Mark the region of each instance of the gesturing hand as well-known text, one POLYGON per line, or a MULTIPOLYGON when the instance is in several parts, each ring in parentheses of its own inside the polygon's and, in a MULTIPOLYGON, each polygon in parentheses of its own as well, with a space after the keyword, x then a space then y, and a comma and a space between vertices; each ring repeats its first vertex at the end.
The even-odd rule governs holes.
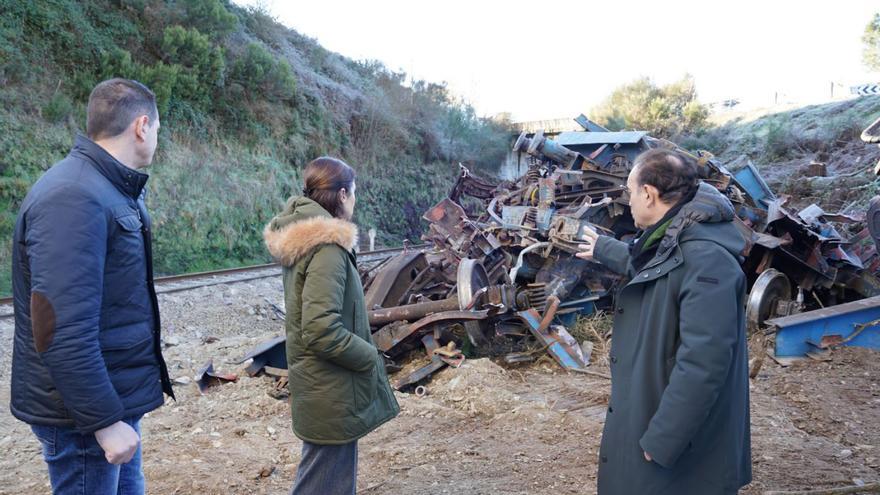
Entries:
POLYGON ((579 252, 575 254, 576 257, 587 260, 593 260, 595 245, 599 235, 595 230, 585 224, 581 229, 581 233, 579 237, 584 243, 578 245, 579 252))

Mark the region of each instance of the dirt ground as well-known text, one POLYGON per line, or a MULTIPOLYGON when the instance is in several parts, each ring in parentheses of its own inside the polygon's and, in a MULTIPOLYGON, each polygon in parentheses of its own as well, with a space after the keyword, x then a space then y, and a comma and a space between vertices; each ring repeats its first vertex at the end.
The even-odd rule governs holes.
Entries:
MULTIPOLYGON (((518 494, 595 493, 596 458, 610 386, 603 378, 563 373, 552 363, 544 362, 513 370, 483 359, 467 361, 460 369, 440 371, 429 385, 427 397, 398 394, 402 415, 360 441, 358 493, 383 494, 518 494)), ((175 386, 178 397, 142 420, 148 492, 158 494, 286 494, 295 475, 301 444, 291 433, 288 403, 270 397, 271 377, 248 378, 234 361, 256 344, 281 333, 284 324, 274 317, 270 304, 282 304, 281 282, 277 278, 204 288, 160 296, 165 333, 172 345, 164 350, 173 378, 186 383, 175 386), (217 371, 238 373, 242 378, 200 394, 191 377, 211 357, 217 371)), ((880 480, 880 353, 855 348, 835 351, 830 362, 803 361, 785 369, 768 360, 751 388, 754 482, 741 493, 757 494, 767 489, 797 489, 827 487, 880 480)), ((0 325, 0 494, 49 494, 48 480, 37 442, 27 427, 8 413, 12 324, 7 318, 0 325)), ((597 363, 597 371, 608 371, 597 363)))

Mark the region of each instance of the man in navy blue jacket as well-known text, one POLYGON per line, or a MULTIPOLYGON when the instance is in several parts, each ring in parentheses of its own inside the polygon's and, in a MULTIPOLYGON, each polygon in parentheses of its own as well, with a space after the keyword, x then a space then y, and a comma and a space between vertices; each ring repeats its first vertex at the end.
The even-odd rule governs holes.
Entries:
POLYGON ((150 218, 144 204, 144 187, 149 176, 139 171, 151 163, 156 146, 159 121, 154 93, 143 85, 133 80, 113 79, 97 84, 90 96, 87 111, 87 137, 78 136, 69 155, 49 169, 34 185, 22 204, 15 226, 13 252, 13 285, 15 318, 10 411, 30 426, 41 443, 54 494, 96 494, 143 493, 139 423, 142 415, 164 404, 163 392, 174 397, 161 351, 158 305, 153 283, 150 218))

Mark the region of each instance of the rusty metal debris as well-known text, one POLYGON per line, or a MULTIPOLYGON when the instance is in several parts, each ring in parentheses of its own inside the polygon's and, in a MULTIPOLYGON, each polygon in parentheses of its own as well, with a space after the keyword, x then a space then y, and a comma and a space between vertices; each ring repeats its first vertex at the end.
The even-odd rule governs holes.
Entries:
MULTIPOLYGON (((612 296, 622 280, 599 265, 575 258, 579 235, 585 225, 622 240, 632 240, 637 233, 630 214, 625 183, 635 157, 649 148, 666 147, 690 154, 697 163, 702 180, 725 194, 736 207, 738 227, 749 242, 743 265, 752 291, 748 310, 750 330, 757 330, 767 320, 880 294, 876 271, 880 266, 876 246, 866 247, 867 231, 848 240, 837 228, 862 222, 861 218, 825 212, 815 204, 796 212, 771 190, 751 162, 734 175, 707 152, 690 153, 665 140, 653 138, 642 132, 607 132, 597 130, 563 133, 552 139, 539 130, 531 135, 522 132, 512 149, 526 160, 527 168, 517 180, 495 183, 478 178, 463 166, 449 196, 424 214, 430 226, 422 239, 434 247, 396 259, 365 276, 375 341, 391 359, 403 359, 422 345, 433 356, 423 337, 432 334, 432 342, 459 344, 468 356, 497 355, 508 363, 533 361, 537 351, 549 353, 563 368, 584 370, 589 361, 564 326, 574 322, 574 316, 612 307, 612 296)), ((398 388, 413 385, 444 366, 434 356, 430 363, 395 383, 398 388)))
POLYGON ((215 372, 213 365, 213 359, 210 359, 197 373, 195 377, 194 377, 202 394, 206 393, 209 388, 226 383, 238 381, 237 375, 232 373, 222 374, 215 372))
MULTIPOLYGON (((567 330, 581 314, 612 308, 614 291, 625 281, 599 264, 574 257, 584 226, 625 241, 632 241, 638 233, 630 213, 626 180, 638 153, 657 147, 679 150, 696 160, 701 179, 729 198, 737 211, 736 224, 748 242, 742 261, 751 292, 747 310, 750 331, 761 329, 767 320, 880 295, 880 257, 869 228, 880 231, 880 215, 857 235, 848 238, 839 231, 851 232, 863 219, 825 212, 815 204, 796 212, 771 190, 751 162, 734 175, 708 152, 691 153, 666 140, 654 138, 643 132, 609 132, 585 120, 583 132, 563 132, 554 139, 540 131, 520 134, 513 147, 517 163, 526 165, 517 180, 494 182, 476 177, 463 165, 449 195, 423 215, 429 226, 422 238, 430 247, 405 252, 361 272, 374 340, 392 367, 423 350, 429 363, 393 381, 397 389, 414 388, 443 367, 456 366, 466 357, 495 356, 510 364, 529 361, 546 352, 563 368, 582 373, 589 364, 589 356, 567 330)), ((254 359, 249 374, 270 362, 279 363, 283 336, 246 356, 254 359)))

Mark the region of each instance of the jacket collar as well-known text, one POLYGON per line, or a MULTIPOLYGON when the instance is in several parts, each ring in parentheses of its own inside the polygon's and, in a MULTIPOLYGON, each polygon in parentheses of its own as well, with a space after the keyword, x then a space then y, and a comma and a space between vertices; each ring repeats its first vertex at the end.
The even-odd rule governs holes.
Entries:
MULTIPOLYGON (((337 244, 345 250, 353 257, 353 250, 357 243, 358 233, 357 228, 354 223, 331 216, 315 204, 320 213, 313 216, 291 213, 287 211, 274 218, 264 229, 264 239, 268 250, 272 256, 284 266, 292 266, 319 246, 327 244, 337 244)), ((293 207, 298 203, 292 202, 293 207)))
POLYGON ((134 199, 139 198, 149 178, 147 174, 128 168, 117 160, 103 148, 88 138, 82 135, 77 135, 71 153, 79 156, 88 159, 99 172, 118 189, 124 194, 134 199))
POLYGON ((697 193, 697 188, 692 192, 684 197, 669 209, 663 217, 653 225, 644 230, 641 235, 633 246, 631 252, 634 266, 637 271, 644 267, 654 256, 658 250, 658 245, 662 239, 666 237, 666 233, 673 221, 684 207, 694 199, 697 193))
MULTIPOLYGON (((691 201, 686 203, 672 219, 661 240, 653 257, 639 269, 634 268, 636 272, 633 278, 628 282, 627 286, 651 281, 662 276, 683 262, 679 245, 692 229, 690 227, 699 224, 731 222, 735 215, 732 204, 715 187, 705 183, 701 183, 696 194, 691 201)), ((716 239, 707 239, 718 242, 716 239)))

